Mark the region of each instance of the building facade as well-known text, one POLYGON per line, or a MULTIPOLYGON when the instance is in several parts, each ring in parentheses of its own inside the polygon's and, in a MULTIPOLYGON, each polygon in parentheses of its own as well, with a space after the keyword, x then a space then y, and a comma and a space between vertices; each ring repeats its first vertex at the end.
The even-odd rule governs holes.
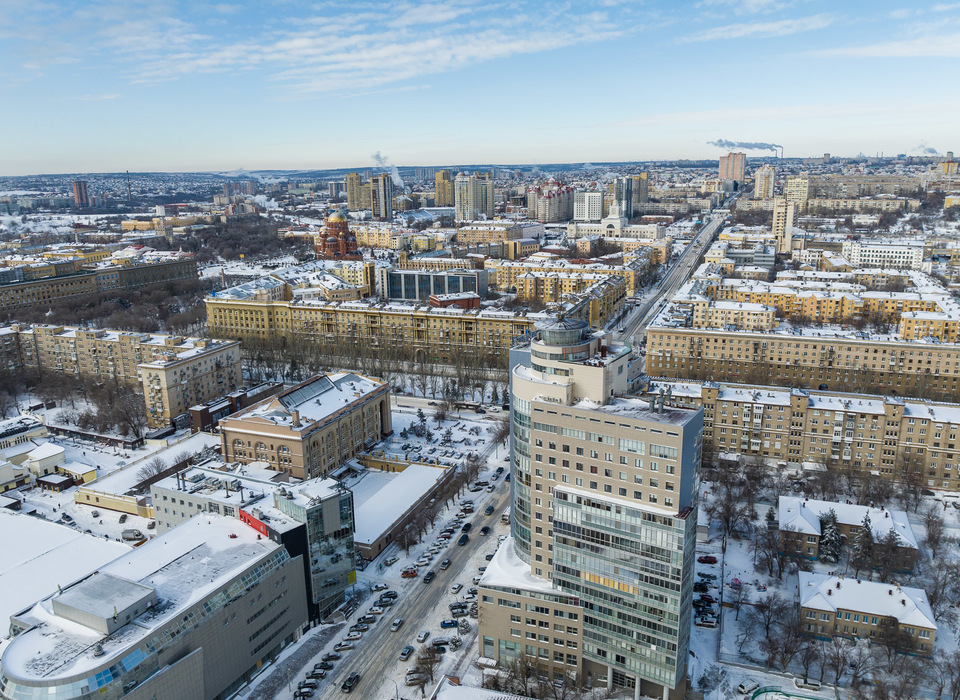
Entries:
POLYGON ((456 177, 454 183, 454 197, 455 219, 459 221, 471 221, 483 218, 492 219, 495 211, 494 182, 491 173, 473 174, 460 173, 456 177))
POLYGON ((571 675, 585 682, 633 689, 635 697, 683 698, 691 618, 693 562, 697 519, 697 491, 703 413, 698 409, 665 409, 663 404, 626 397, 632 354, 628 347, 609 344, 603 334, 589 332, 582 322, 567 320, 538 324, 536 338, 511 352, 512 536, 501 547, 480 583, 480 652, 503 665, 524 657, 553 679, 571 675))
POLYGON ((746 157, 745 153, 739 152, 731 152, 725 156, 721 156, 719 160, 719 177, 724 180, 731 180, 742 183, 745 175, 746 157))
POLYGON ((771 199, 774 195, 774 190, 776 171, 770 165, 764 165, 755 172, 754 176, 755 180, 754 195, 754 199, 771 199))

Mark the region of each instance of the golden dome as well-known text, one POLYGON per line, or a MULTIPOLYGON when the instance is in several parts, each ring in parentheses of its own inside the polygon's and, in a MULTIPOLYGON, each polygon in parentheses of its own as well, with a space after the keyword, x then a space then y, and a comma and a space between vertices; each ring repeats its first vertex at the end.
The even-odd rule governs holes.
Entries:
POLYGON ((328 217, 327 222, 343 222, 347 221, 346 217, 338 211, 332 214, 328 217))

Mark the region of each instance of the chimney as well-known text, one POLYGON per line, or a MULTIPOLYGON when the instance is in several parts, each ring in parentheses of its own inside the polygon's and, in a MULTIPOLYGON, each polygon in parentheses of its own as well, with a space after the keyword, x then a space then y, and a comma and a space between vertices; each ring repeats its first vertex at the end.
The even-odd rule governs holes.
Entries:
POLYGON ((901 602, 902 606, 906 606, 906 602, 905 599, 902 599, 901 602))
POLYGON ((293 410, 291 414, 291 418, 293 427, 301 427, 300 415, 299 410, 293 410))
POLYGON ((827 595, 830 596, 832 595, 832 589, 828 589, 827 591, 827 595))
POLYGON ((893 595, 893 590, 891 589, 888 590, 888 595, 891 596, 893 595))

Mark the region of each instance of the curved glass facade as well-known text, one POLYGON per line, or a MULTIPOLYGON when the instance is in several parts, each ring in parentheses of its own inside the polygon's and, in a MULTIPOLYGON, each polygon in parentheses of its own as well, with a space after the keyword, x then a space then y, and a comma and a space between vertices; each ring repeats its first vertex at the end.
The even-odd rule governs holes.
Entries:
POLYGON ((516 549, 521 558, 528 563, 530 558, 531 514, 530 501, 530 444, 531 408, 530 401, 522 399, 514 395, 512 402, 513 442, 512 464, 513 468, 513 487, 514 501, 512 505, 512 531, 516 544, 516 549))

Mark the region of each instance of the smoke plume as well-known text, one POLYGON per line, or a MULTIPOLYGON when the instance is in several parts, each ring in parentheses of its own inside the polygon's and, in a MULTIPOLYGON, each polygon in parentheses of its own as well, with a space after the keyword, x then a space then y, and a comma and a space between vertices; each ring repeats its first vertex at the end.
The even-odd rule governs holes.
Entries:
POLYGON ((923 140, 915 149, 921 155, 940 155, 939 151, 935 148, 931 147, 923 140))
POLYGON ((405 184, 399 173, 397 167, 389 163, 389 158, 378 150, 373 155, 372 153, 371 158, 378 167, 384 170, 390 170, 391 178, 395 186, 401 189, 405 188, 405 184))
POLYGON ((708 142, 708 144, 716 147, 729 149, 738 148, 749 150, 763 150, 776 152, 776 150, 783 147, 778 144, 763 142, 747 142, 733 141, 722 139, 717 140, 708 142))

